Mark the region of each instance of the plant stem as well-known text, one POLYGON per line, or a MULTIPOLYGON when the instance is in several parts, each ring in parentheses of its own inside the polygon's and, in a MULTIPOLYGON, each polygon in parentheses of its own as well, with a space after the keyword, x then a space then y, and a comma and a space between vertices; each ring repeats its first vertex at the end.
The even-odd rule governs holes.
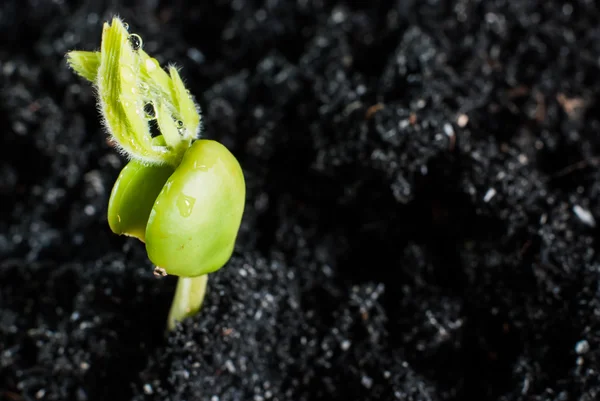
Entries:
POLYGON ((208 274, 196 277, 179 277, 175 293, 168 318, 168 328, 170 331, 174 330, 178 322, 197 313, 201 308, 205 295, 207 286, 208 274))

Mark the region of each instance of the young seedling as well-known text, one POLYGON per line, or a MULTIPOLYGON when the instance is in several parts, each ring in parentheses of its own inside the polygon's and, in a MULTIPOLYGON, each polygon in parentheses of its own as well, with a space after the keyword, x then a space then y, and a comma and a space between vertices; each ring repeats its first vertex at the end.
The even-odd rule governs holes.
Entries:
POLYGON ((245 182, 241 167, 235 157, 221 144, 213 140, 199 139, 200 125, 199 108, 186 88, 176 68, 171 65, 166 72, 156 60, 143 51, 141 37, 128 33, 128 26, 116 16, 110 24, 104 23, 100 52, 72 51, 67 54, 68 64, 77 74, 91 82, 95 88, 104 126, 120 152, 129 160, 114 184, 108 204, 108 220, 111 230, 117 234, 135 237, 144 243, 150 261, 156 265, 155 275, 178 275, 178 282, 168 319, 168 328, 172 330, 177 322, 198 312, 202 305, 206 289, 208 275, 224 266, 231 257, 244 210, 245 198, 245 182), (156 124, 160 135, 153 137, 149 124, 156 124))

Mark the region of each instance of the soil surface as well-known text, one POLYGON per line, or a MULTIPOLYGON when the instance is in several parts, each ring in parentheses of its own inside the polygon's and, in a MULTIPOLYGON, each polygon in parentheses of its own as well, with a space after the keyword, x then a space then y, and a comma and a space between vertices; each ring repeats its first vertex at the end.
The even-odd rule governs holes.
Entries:
POLYGON ((588 401, 600 398, 600 296, 599 219, 600 93, 600 10, 593 0, 388 1, 330 2, 324 0, 98 1, 4 0, 0 10, 0 400, 157 401, 479 400, 588 401), (124 160, 110 147, 100 121, 92 88, 68 69, 63 55, 71 49, 92 50, 99 48, 102 23, 118 13, 144 40, 144 48, 164 65, 174 62, 203 109, 204 136, 221 141, 239 158, 247 179, 247 206, 236 250, 228 265, 211 276, 203 311, 165 337, 166 318, 175 284, 174 277, 156 278, 141 242, 111 234, 106 219, 107 199, 124 160))

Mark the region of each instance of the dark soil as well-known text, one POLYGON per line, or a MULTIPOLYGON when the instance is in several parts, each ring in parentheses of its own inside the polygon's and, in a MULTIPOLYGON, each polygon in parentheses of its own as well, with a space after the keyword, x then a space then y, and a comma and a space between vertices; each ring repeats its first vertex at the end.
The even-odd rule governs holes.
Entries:
POLYGON ((0 400, 180 401, 481 400, 596 400, 600 395, 600 259, 598 250, 600 207, 600 10, 593 0, 387 1, 328 2, 324 0, 208 1, 97 1, 4 0, 0 10, 0 400), (229 264, 211 277, 204 310, 165 338, 165 324, 175 278, 156 279, 141 243, 111 234, 105 216, 110 189, 124 161, 109 145, 101 126, 92 87, 67 69, 63 55, 70 49, 98 49, 102 23, 117 13, 144 39, 144 48, 164 63, 175 62, 203 109, 205 136, 221 141, 235 153, 245 170, 248 188, 247 207, 236 251, 229 264))

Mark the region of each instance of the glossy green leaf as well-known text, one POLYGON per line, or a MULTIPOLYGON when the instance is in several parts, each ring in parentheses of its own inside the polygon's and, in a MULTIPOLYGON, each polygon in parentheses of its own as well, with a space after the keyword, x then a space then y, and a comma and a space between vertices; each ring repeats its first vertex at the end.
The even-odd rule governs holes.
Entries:
MULTIPOLYGON (((173 168, 167 165, 145 165, 136 160, 132 160, 122 170, 113 187, 109 201, 108 210, 108 222, 111 229, 115 234, 132 236, 145 242, 145 233, 148 220, 155 201, 168 179, 173 173, 173 168)), ((154 139, 154 143, 159 142, 159 137, 154 139)))
POLYGON ((180 165, 168 179, 164 187, 158 196, 150 214, 145 237, 148 256, 153 263, 165 269, 168 274, 184 277, 194 277, 213 272, 221 268, 231 256, 240 225, 245 204, 245 183, 242 170, 237 160, 226 147, 212 140, 197 140, 185 154, 180 165))

